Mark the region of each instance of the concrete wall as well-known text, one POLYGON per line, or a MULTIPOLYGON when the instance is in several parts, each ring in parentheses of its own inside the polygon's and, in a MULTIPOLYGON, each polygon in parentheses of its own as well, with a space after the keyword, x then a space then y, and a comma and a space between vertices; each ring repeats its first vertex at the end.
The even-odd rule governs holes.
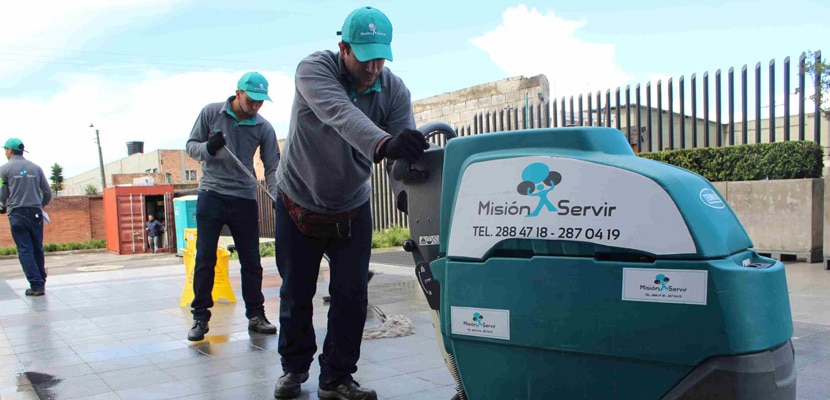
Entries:
POLYGON ((545 75, 539 75, 532 77, 515 77, 476 86, 453 92, 431 97, 413 102, 416 125, 420 126, 428 122, 441 121, 455 127, 472 124, 474 116, 479 113, 504 109, 508 106, 517 107, 523 106, 527 95, 530 105, 538 103, 540 98, 548 99, 550 90, 548 80, 545 75))
POLYGON ((738 217, 754 243, 756 252, 765 253, 791 255, 814 263, 821 259, 824 233, 824 183, 822 179, 793 179, 787 180, 749 181, 720 183, 716 186, 738 217))
MULTIPOLYGON (((102 195, 94 196, 64 196, 54 197, 50 204, 45 208, 50 217, 51 223, 44 226, 44 243, 56 243, 83 242, 93 239, 105 239, 105 227, 102 195)), ((0 219, 0 247, 15 247, 12 237, 7 216, 3 216, 0 219)))

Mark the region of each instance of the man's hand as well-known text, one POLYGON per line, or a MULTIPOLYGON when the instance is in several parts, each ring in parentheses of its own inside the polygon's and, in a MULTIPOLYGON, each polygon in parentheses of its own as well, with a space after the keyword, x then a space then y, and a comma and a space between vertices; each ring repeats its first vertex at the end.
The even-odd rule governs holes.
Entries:
POLYGON ((226 141, 222 132, 220 131, 215 131, 210 134, 207 141, 207 151, 211 156, 215 156, 217 151, 226 145, 226 141))
POLYGON ((391 159, 403 159, 410 162, 418 161, 425 149, 429 149, 429 144, 422 133, 416 130, 410 129, 406 129, 393 136, 383 144, 379 153, 384 157, 391 159))

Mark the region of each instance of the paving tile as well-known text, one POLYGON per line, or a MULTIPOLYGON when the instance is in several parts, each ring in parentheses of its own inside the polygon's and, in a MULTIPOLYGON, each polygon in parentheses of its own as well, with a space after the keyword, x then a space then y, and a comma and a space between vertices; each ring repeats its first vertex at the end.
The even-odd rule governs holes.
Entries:
POLYGON ((98 376, 112 389, 116 391, 159 384, 168 383, 176 380, 173 376, 153 365, 122 370, 98 373, 98 376))
POLYGON ((135 388, 116 391, 121 400, 158 400, 178 398, 195 394, 196 392, 187 386, 179 382, 170 382, 161 384, 151 385, 135 388))

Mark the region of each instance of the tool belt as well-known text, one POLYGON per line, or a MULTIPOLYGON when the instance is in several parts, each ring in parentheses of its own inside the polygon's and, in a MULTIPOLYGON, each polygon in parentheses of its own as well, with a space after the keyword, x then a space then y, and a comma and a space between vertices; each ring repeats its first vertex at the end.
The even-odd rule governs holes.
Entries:
POLYGON ((296 203, 282 191, 280 193, 283 201, 289 214, 301 233, 307 236, 318 238, 330 239, 339 238, 351 238, 351 222, 357 215, 359 207, 346 212, 334 214, 320 214, 307 209, 296 203))

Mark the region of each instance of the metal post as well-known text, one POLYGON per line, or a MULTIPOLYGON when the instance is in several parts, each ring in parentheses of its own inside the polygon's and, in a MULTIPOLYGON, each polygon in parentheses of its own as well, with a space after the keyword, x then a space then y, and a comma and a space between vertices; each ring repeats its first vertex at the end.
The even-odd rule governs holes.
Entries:
MULTIPOLYGON (((95 128, 95 141, 97 145, 99 158, 99 167, 100 171, 102 188, 101 193, 106 187, 105 173, 103 161, 101 145, 100 146, 99 130, 95 128)), ((89 127, 94 129, 94 124, 90 123, 89 127)))

